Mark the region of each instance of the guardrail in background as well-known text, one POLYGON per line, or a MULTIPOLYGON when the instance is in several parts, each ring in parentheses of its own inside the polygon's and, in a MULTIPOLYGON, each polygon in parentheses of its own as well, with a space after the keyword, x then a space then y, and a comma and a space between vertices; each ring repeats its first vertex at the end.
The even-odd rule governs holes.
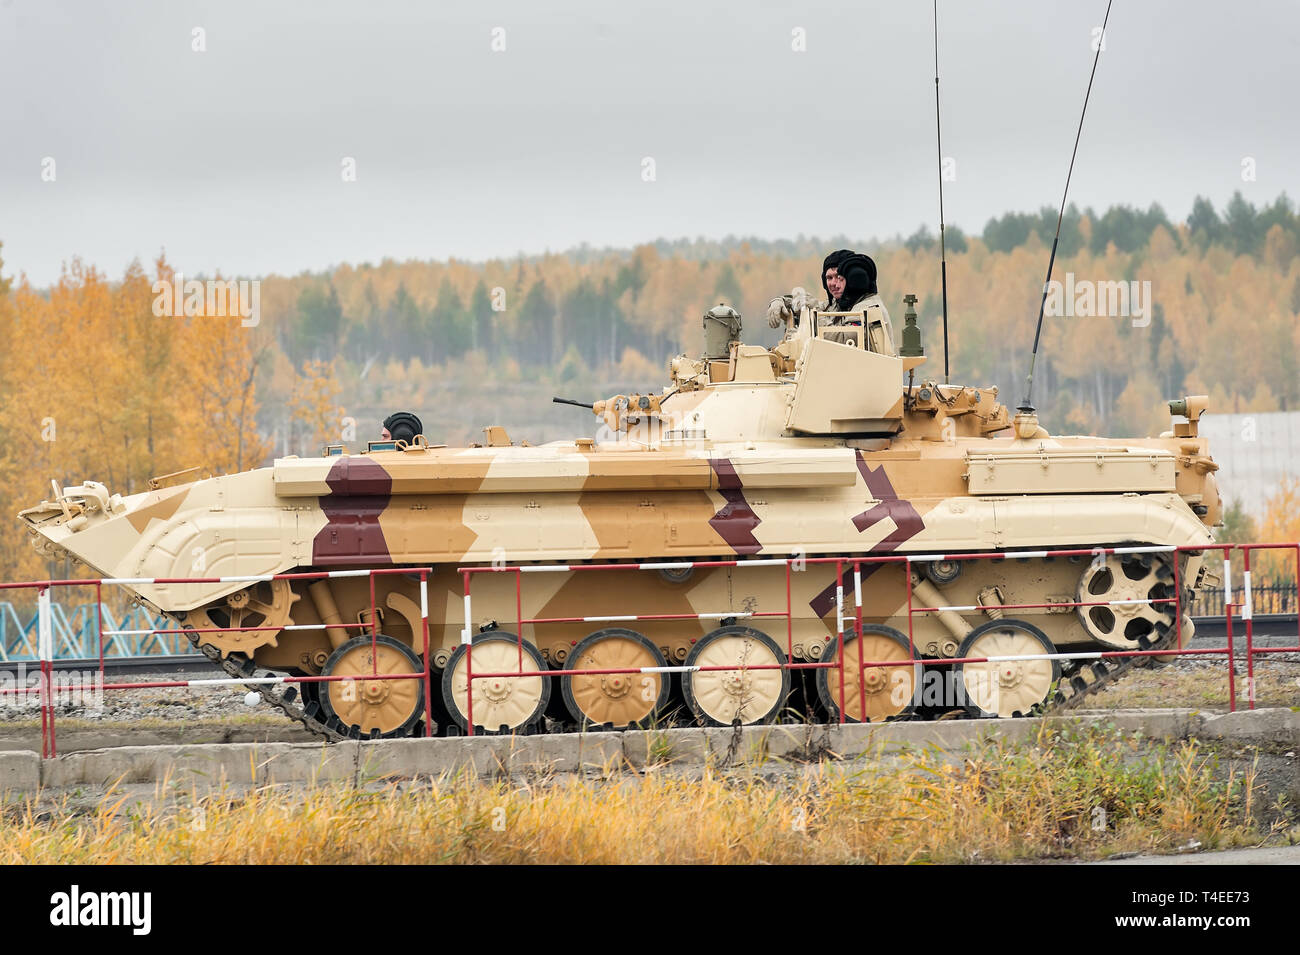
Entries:
MULTIPOLYGON (((185 654, 191 652, 188 639, 177 633, 168 633, 166 618, 153 615, 141 607, 131 607, 118 619, 107 604, 100 605, 98 617, 96 603, 68 604, 51 602, 49 609, 53 660, 90 659, 99 657, 100 620, 109 636, 103 647, 105 656, 120 657, 185 654)), ((39 609, 26 610, 4 600, 0 605, 0 662, 38 662, 39 609)))
MULTIPOLYGON (((1253 583, 1251 589, 1253 612, 1257 615, 1288 615, 1297 613, 1297 583, 1294 579, 1278 578, 1263 578, 1263 580, 1253 583)), ((1225 612, 1225 595, 1222 590, 1216 589, 1199 593, 1188 609, 1193 616, 1222 617, 1225 612)), ((1232 588, 1231 603, 1238 607, 1245 606, 1245 588, 1238 582, 1232 588)))

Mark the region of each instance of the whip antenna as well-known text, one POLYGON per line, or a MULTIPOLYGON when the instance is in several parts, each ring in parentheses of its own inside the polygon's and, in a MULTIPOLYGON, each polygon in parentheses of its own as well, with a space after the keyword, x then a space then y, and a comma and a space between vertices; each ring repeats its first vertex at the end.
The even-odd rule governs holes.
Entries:
POLYGON ((1016 410, 1033 414, 1034 408, 1031 402, 1033 374, 1039 343, 1045 308, 1054 262, 1056 255, 1069 186, 1087 107, 1104 38, 1104 33, 1113 0, 1108 0, 1107 7, 1086 92, 1062 199, 1055 236, 1052 245, 1048 268, 1041 301, 1026 387, 1024 402, 1016 410))
POLYGON ((937 38, 937 0, 934 0, 934 46, 935 68, 936 118, 936 131, 938 151, 939 191, 939 235, 941 250, 941 274, 944 358, 944 370, 945 384, 949 383, 949 353, 945 233, 943 199, 943 156, 941 140, 939 77, 937 38))

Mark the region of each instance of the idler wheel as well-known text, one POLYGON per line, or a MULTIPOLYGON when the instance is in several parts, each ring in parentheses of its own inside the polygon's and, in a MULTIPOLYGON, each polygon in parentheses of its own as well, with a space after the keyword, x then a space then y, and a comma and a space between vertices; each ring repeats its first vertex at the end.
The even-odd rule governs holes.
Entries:
MULTIPOLYGON (((1028 716, 1044 701, 1061 674, 1059 660, 1033 660, 1001 659, 983 663, 956 664, 956 672, 965 692, 967 710, 976 717, 1003 717, 1028 716)), ((1049 638, 1037 627, 1020 620, 1001 619, 987 622, 969 632, 958 652, 958 657, 1015 657, 1056 653, 1049 638)))
MULTIPOLYGON (((878 722, 911 713, 918 701, 923 668, 920 664, 862 668, 861 663, 904 661, 912 659, 907 636, 894 628, 876 624, 863 624, 861 638, 855 633, 845 634, 843 657, 843 683, 838 667, 817 669, 818 694, 832 721, 839 721, 841 710, 847 722, 878 722)), ((840 642, 837 637, 823 651, 821 662, 839 664, 840 642)))
POLYGON ((579 671, 665 667, 666 663, 659 649, 642 634, 624 628, 607 628, 591 634, 579 642, 567 658, 565 668, 575 675, 563 677, 563 698, 572 717, 583 727, 610 725, 615 729, 644 727, 668 703, 670 682, 666 673, 599 673, 584 675, 579 671))
POLYGON ((1174 594, 1173 573, 1163 554, 1110 554, 1096 557, 1082 573, 1077 590, 1079 603, 1115 602, 1108 605, 1080 606, 1076 611, 1089 636, 1104 647, 1114 650, 1132 650, 1145 649, 1163 638, 1175 622, 1175 603, 1142 603, 1137 601, 1173 598, 1174 594))
POLYGON ((442 674, 442 693, 444 702, 453 720, 464 730, 468 725, 469 701, 469 667, 473 668, 473 716, 475 727, 489 733, 523 731, 537 722, 545 710, 551 694, 550 678, 538 676, 517 677, 499 676, 479 677, 478 673, 539 672, 549 669, 538 649, 527 641, 520 642, 517 635, 503 631, 494 631, 474 636, 472 646, 472 658, 466 660, 467 648, 463 643, 454 650, 442 674))
POLYGON ((372 674, 423 673, 424 668, 420 659, 409 646, 387 635, 364 634, 351 638, 331 654, 321 672, 321 676, 343 676, 355 679, 317 684, 320 705, 327 717, 338 721, 345 734, 351 727, 358 736, 386 738, 410 736, 424 709, 424 679, 364 679, 372 674))
POLYGON ((706 725, 732 726, 737 719, 744 725, 769 722, 777 716, 789 693, 790 677, 786 669, 750 669, 754 667, 778 667, 786 662, 785 654, 771 637, 755 629, 739 625, 718 628, 699 640, 691 649, 685 660, 685 666, 716 667, 737 667, 731 670, 708 670, 685 673, 683 679, 683 695, 688 706, 697 719, 706 725))

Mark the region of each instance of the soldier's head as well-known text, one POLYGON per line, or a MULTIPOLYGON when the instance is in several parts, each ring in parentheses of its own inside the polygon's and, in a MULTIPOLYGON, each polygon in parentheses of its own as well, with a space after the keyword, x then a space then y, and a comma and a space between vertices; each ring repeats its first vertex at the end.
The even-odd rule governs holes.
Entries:
POLYGON ((877 293, 877 270, 874 261, 868 256, 855 252, 837 264, 843 293, 836 297, 847 304, 855 303, 865 296, 877 293))
POLYGON ((827 294, 828 307, 832 303, 840 298, 843 291, 844 282, 839 269, 840 263, 854 254, 849 250, 842 249, 831 253, 824 259, 821 276, 823 287, 827 294))
POLYGON ((384 420, 382 434, 383 440, 402 440, 408 443, 412 442, 416 435, 423 433, 423 425, 419 418, 411 412, 394 412, 384 420))

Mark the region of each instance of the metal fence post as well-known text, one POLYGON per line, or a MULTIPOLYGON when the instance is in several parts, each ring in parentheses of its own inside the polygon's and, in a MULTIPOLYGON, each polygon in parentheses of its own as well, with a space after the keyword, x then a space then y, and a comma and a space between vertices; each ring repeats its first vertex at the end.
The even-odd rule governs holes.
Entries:
POLYGON ((42 758, 53 758, 57 755, 54 719, 54 709, 51 697, 51 680, 53 652, 53 637, 51 595, 48 587, 41 587, 38 592, 38 655, 40 662, 39 686, 42 735, 42 758))

